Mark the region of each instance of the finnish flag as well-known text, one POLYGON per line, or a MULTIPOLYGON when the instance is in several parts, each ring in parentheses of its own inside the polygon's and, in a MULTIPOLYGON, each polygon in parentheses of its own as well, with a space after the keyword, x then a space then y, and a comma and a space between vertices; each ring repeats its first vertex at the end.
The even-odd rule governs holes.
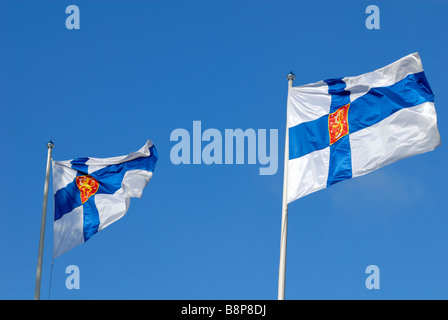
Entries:
POLYGON ((156 148, 149 139, 146 144, 139 150, 128 155, 110 158, 80 158, 64 161, 53 161, 54 220, 54 243, 53 258, 57 257, 78 245, 87 241, 95 234, 117 220, 124 216, 128 209, 131 197, 141 197, 143 190, 150 180, 152 176, 158 157, 156 148))
POLYGON ((287 108, 287 121, 289 144, 288 175, 287 180, 287 198, 288 203, 341 181, 360 176, 399 160, 433 150, 442 144, 437 126, 437 117, 434 105, 434 96, 425 76, 419 54, 413 53, 393 63, 375 71, 354 77, 330 79, 289 89, 287 108))

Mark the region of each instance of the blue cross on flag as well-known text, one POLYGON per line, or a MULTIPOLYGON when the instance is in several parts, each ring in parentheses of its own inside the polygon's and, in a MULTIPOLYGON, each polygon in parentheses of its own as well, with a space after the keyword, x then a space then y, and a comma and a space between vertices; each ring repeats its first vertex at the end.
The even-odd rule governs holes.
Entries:
POLYGON ((96 233, 124 216, 128 209, 131 197, 141 197, 143 190, 151 178, 158 158, 157 150, 149 139, 146 144, 139 150, 128 155, 110 158, 80 158, 64 161, 53 161, 54 222, 54 243, 53 258, 57 257, 78 245, 87 241, 96 233))
POLYGON ((434 105, 434 95, 425 76, 419 54, 414 53, 378 70, 358 76, 332 79, 290 88, 288 94, 287 117, 289 141, 289 150, 287 186, 287 198, 289 203, 299 198, 332 185, 338 182, 365 174, 399 160, 433 150, 442 144, 437 126, 437 117, 434 105))

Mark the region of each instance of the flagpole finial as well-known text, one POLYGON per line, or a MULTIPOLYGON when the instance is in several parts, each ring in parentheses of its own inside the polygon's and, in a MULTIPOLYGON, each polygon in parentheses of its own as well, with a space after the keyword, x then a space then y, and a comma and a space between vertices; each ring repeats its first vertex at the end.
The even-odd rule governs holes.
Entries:
POLYGON ((52 149, 54 146, 54 144, 52 140, 51 140, 47 143, 47 147, 50 149, 52 149))
POLYGON ((295 74, 291 71, 286 75, 288 76, 286 76, 288 80, 294 80, 295 78, 295 74))

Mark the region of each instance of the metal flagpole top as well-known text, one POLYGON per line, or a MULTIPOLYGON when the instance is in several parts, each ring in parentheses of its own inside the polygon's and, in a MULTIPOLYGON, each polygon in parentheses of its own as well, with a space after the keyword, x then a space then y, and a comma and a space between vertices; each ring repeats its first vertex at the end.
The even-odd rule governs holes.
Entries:
POLYGON ((52 140, 51 140, 47 143, 47 147, 50 149, 52 149, 54 146, 54 144, 52 140))
POLYGON ((294 80, 295 78, 295 74, 291 71, 286 75, 288 76, 286 76, 288 80, 294 80))

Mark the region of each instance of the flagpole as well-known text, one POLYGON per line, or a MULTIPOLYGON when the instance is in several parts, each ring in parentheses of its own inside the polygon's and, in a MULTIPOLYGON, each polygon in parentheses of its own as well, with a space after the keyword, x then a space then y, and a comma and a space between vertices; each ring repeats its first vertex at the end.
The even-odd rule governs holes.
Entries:
MULTIPOLYGON (((279 270, 278 289, 278 300, 285 300, 285 288, 286 266, 286 258, 287 236, 288 209, 287 196, 287 186, 288 170, 289 148, 289 135, 288 124, 286 123, 285 143, 284 160, 284 169, 283 188, 282 211, 281 235, 280 254, 279 270)), ((292 88, 293 82, 295 75, 291 72, 287 75, 288 83, 288 95, 289 93, 289 89, 292 88)))
POLYGON ((46 172, 44 188, 44 193, 43 204, 41 225, 40 234, 39 248, 38 255, 38 259, 36 275, 36 280, 35 293, 34 300, 39 300, 40 298, 41 279, 42 271, 43 251, 44 247, 45 229, 47 208, 47 204, 49 184, 50 173, 51 161, 52 150, 55 144, 50 140, 47 144, 48 151, 47 156, 46 172))

